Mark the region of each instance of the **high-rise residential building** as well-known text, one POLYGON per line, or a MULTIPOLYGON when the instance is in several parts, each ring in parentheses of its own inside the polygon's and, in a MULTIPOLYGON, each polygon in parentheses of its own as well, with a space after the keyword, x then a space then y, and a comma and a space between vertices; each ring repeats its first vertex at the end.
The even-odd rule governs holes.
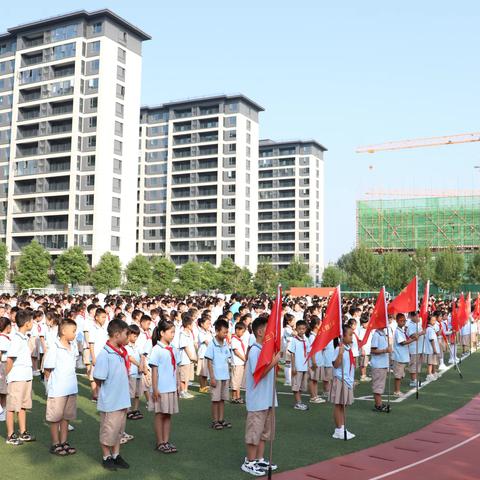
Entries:
POLYGON ((173 102, 151 107, 143 107, 141 111, 141 129, 138 204, 137 251, 145 255, 166 254, 179 266, 190 260, 218 265, 228 256, 239 266, 246 266, 252 271, 256 271, 257 257, 257 227, 258 117, 263 108, 243 95, 220 95, 173 102))
POLYGON ((12 256, 18 255, 23 246, 35 238, 55 256, 70 246, 80 245, 94 265, 105 251, 113 251, 125 264, 135 253, 136 192, 141 73, 141 45, 149 36, 109 10, 100 10, 94 12, 80 11, 11 28, 0 36, 0 238, 5 241, 12 256))
POLYGON ((324 205, 324 167, 323 154, 327 149, 314 140, 276 142, 269 140, 261 140, 259 150, 258 179, 258 260, 271 262, 276 268, 286 268, 293 259, 297 258, 308 265, 310 274, 317 284, 320 280, 323 269, 324 205))

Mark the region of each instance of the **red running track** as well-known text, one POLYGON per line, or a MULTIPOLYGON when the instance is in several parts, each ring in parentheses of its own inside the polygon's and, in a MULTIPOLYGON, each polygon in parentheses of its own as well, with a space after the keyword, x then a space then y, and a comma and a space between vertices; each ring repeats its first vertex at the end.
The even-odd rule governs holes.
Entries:
POLYGON ((480 395, 479 395, 462 408, 436 421, 416 432, 380 445, 298 469, 274 475, 275 480, 342 480, 349 477, 358 480, 411 480, 417 478, 440 480, 480 480, 480 395))

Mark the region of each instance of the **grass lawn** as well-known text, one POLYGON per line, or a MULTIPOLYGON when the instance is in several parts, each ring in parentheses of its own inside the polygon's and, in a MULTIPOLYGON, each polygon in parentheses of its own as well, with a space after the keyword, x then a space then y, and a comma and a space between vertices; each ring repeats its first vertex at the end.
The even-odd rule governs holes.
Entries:
MULTIPOLYGON (((63 458, 49 454, 49 430, 44 420, 45 404, 42 385, 36 379, 32 413, 28 417, 28 427, 37 437, 37 442, 14 448, 0 442, 0 460, 2 476, 10 480, 30 478, 41 480, 50 478, 87 479, 114 478, 167 479, 224 480, 250 478, 239 469, 244 455, 243 439, 245 411, 242 405, 226 405, 226 418, 234 423, 232 430, 214 431, 210 429, 210 404, 208 395, 197 394, 193 400, 180 400, 180 413, 173 418, 172 440, 180 451, 175 455, 166 455, 153 451, 154 441, 151 413, 146 413, 144 420, 127 422, 127 431, 135 436, 135 440, 122 447, 122 456, 132 465, 129 471, 106 472, 101 468, 98 441, 98 417, 94 403, 89 402, 89 388, 85 376, 80 376, 79 384, 78 419, 74 424, 76 429, 70 436, 70 442, 79 450, 75 456, 63 458)), ((277 437, 274 447, 274 460, 282 471, 310 464, 384 442, 416 430, 465 404, 480 391, 480 378, 478 374, 479 353, 462 362, 463 381, 452 368, 440 380, 422 388, 418 402, 414 396, 398 404, 392 404, 391 414, 379 414, 372 411, 372 402, 358 401, 348 410, 347 427, 358 436, 353 441, 345 442, 332 439, 332 406, 328 404, 312 405, 308 412, 292 410, 293 401, 291 395, 279 395, 279 407, 277 411, 277 437)), ((355 391, 356 397, 371 394, 370 384, 361 384, 355 391)), ((3 440, 5 436, 5 425, 0 424, 3 440)), ((279 391, 289 391, 284 387, 279 385, 279 391)))

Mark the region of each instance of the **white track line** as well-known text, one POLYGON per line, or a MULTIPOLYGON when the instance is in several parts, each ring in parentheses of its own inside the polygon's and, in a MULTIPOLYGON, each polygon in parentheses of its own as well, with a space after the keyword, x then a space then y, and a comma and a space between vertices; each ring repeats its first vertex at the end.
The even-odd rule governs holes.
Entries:
POLYGON ((480 432, 472 437, 469 438, 455 445, 435 454, 423 459, 408 465, 399 468, 383 474, 375 477, 372 477, 368 480, 379 480, 409 469, 421 464, 427 462, 436 458, 452 451, 480 437, 480 432))

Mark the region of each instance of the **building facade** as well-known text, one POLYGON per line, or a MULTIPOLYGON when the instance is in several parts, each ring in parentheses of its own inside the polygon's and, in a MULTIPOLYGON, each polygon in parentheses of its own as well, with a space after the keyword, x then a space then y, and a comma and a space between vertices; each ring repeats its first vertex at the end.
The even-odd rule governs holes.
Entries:
POLYGON ((258 180, 258 260, 271 262, 278 269, 287 267, 294 258, 298 258, 309 266, 310 274, 316 283, 320 282, 323 269, 324 205, 324 166, 323 155, 326 149, 316 141, 302 141, 274 142, 270 140, 261 140, 259 149, 258 180))
POLYGON ((81 11, 12 28, 0 36, 0 238, 6 242, 12 259, 33 239, 37 240, 55 256, 71 246, 80 245, 94 265, 106 251, 113 251, 125 263, 135 254, 135 231, 138 139, 141 79, 141 43, 151 37, 108 10, 94 12, 81 11))

